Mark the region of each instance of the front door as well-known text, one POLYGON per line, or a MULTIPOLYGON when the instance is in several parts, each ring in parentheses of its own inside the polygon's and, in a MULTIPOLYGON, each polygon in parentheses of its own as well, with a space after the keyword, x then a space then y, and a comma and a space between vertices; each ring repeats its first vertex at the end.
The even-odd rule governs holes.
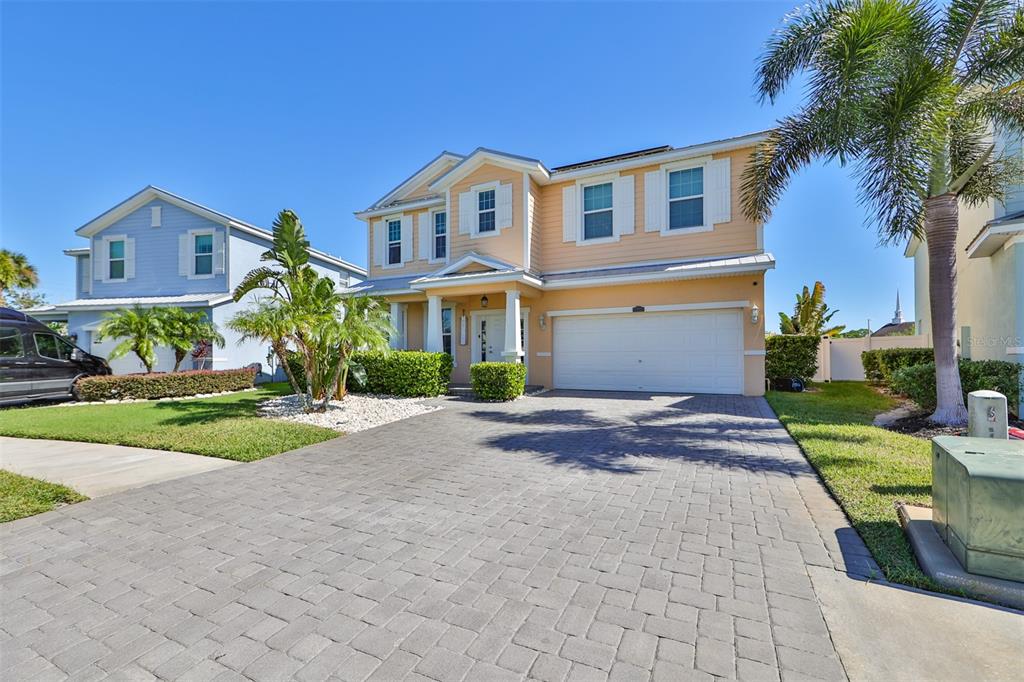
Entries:
POLYGON ((504 359, 502 353, 504 349, 505 329, 504 312, 487 314, 479 316, 477 322, 478 327, 477 334, 478 345, 472 362, 500 361, 504 359))

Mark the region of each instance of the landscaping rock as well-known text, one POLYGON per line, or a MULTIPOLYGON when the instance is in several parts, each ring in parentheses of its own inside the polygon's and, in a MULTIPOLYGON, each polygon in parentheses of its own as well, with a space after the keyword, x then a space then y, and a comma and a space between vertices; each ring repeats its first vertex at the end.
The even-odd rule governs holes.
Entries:
POLYGON ((348 394, 342 401, 331 401, 326 412, 303 413, 298 397, 293 395, 269 400, 262 403, 259 409, 260 415, 268 418, 281 419, 320 426, 347 433, 353 433, 421 414, 440 410, 440 406, 427 404, 423 398, 401 398, 362 394, 348 394))

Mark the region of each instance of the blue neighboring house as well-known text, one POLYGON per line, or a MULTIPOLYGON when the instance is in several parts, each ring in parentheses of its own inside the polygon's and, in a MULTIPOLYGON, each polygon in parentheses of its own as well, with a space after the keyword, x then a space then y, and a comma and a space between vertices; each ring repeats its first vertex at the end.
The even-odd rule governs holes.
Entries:
MULTIPOLYGON (((122 307, 175 306, 205 312, 226 339, 225 348, 213 348, 209 356, 184 359, 182 369, 210 368, 227 370, 259 362, 267 373, 267 346, 256 342, 239 343, 238 335, 227 328, 227 321, 256 297, 255 292, 236 304, 232 299, 232 290, 250 270, 261 264, 260 255, 272 245, 271 232, 156 187, 149 186, 77 229, 76 234, 89 240, 87 247, 64 250, 76 263, 76 299, 26 312, 42 320, 67 320, 69 336, 83 349, 106 358, 117 341, 109 339, 98 340, 95 334, 106 313, 122 307)), ((343 288, 365 279, 365 269, 321 251, 311 250, 311 264, 317 271, 336 280, 343 288)), ((144 371, 134 354, 110 362, 115 374, 144 371)), ((158 349, 156 371, 171 371, 175 359, 171 348, 164 347, 158 349)))

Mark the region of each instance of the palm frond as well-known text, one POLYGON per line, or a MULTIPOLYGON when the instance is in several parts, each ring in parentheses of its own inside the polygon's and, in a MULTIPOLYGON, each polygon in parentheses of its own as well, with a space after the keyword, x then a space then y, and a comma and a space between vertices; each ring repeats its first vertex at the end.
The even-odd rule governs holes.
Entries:
POLYGON ((236 287, 232 294, 234 301, 238 302, 247 294, 258 289, 266 289, 274 291, 278 291, 282 289, 282 281, 283 273, 265 266, 260 266, 247 273, 236 287))
POLYGON ((1000 86, 1009 82, 1018 81, 1024 76, 1024 7, 1019 7, 999 25, 980 37, 980 39, 964 57, 959 76, 959 82, 964 85, 977 85, 1000 86))
POLYGON ((759 63, 755 79, 758 96, 761 102, 774 102, 796 73, 810 67, 824 34, 832 24, 836 15, 842 11, 843 2, 831 0, 803 6, 786 15, 783 20, 784 25, 774 33, 767 43, 759 63))
POLYGON ((943 24, 940 47, 944 60, 944 67, 948 70, 956 69, 965 56, 977 53, 986 40, 986 36, 991 36, 1011 18, 1016 7, 1014 0, 950 0, 943 24))

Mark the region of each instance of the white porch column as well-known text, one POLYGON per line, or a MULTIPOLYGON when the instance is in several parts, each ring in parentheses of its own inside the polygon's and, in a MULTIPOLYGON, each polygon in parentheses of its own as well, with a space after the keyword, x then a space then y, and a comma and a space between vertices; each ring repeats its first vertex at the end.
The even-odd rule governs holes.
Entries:
POLYGON ((391 325, 395 328, 390 340, 390 347, 393 349, 401 349, 403 345, 402 330, 403 332, 404 321, 402 318, 402 304, 393 302, 390 305, 390 319, 391 325))
POLYGON ((519 362, 523 355, 522 340, 520 295, 519 290, 510 290, 505 292, 506 299, 505 316, 505 329, 504 350, 502 354, 507 362, 519 362))
POLYGON ((441 302, 441 296, 428 296, 426 337, 425 342, 425 350, 429 352, 443 352, 442 331, 441 302))

